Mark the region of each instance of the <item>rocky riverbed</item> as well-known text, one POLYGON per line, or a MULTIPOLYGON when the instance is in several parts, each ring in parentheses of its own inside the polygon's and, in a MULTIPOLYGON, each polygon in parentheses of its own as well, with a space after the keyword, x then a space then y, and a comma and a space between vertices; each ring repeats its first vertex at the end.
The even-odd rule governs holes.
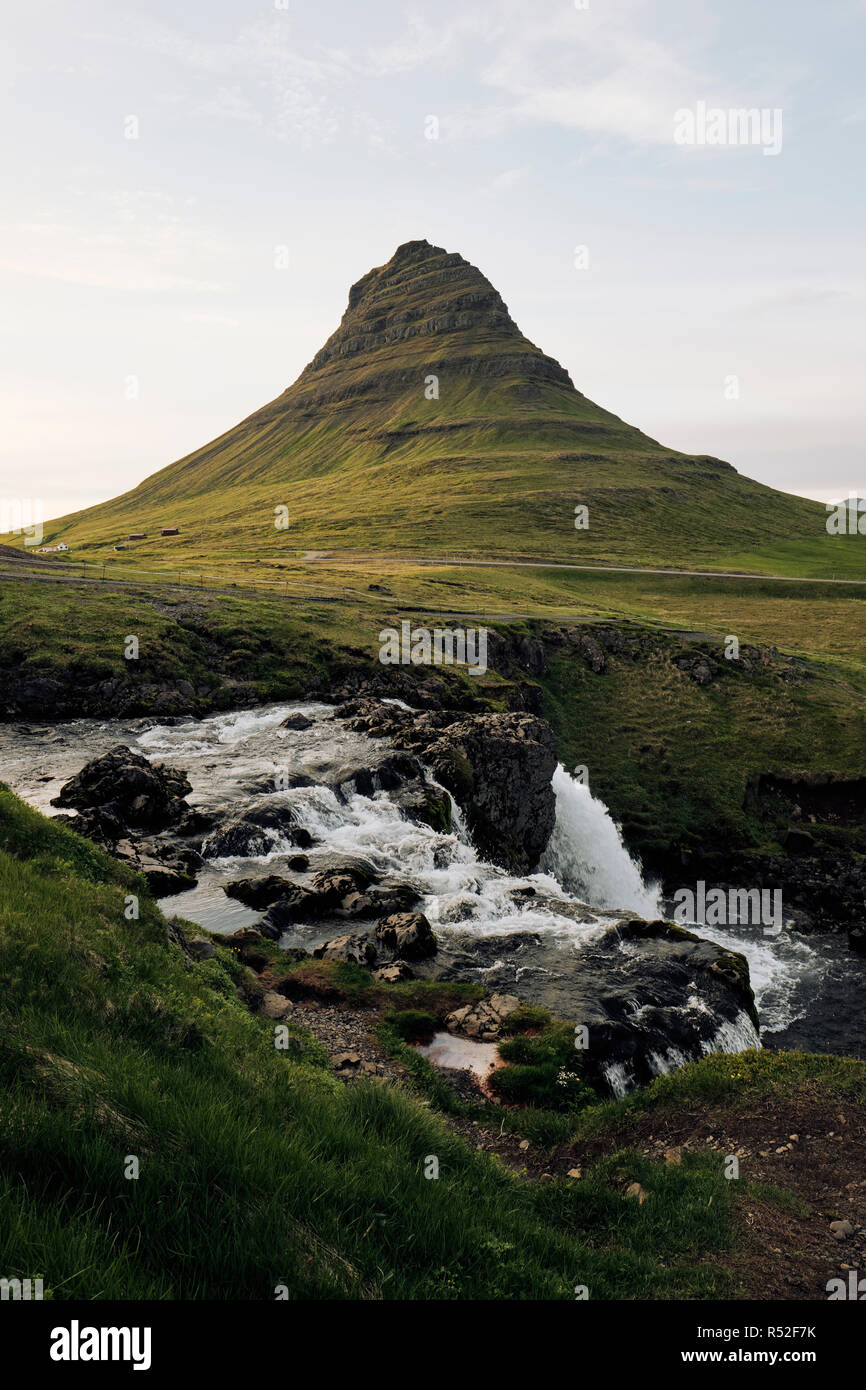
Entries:
POLYGON ((557 766, 550 728, 532 713, 485 714, 411 709, 402 702, 363 695, 335 707, 319 704, 273 706, 198 719, 82 721, 56 726, 6 726, 0 733, 15 789, 45 810, 71 817, 77 828, 141 870, 166 911, 221 933, 254 932, 296 954, 352 961, 388 980, 412 976, 478 982, 492 993, 542 1005, 586 1032, 585 1074, 601 1087, 619 1091, 706 1052, 755 1046, 757 1016, 771 1035, 793 1026, 823 962, 802 940, 774 942, 718 932, 712 941, 663 921, 658 890, 644 881, 601 805, 557 766))

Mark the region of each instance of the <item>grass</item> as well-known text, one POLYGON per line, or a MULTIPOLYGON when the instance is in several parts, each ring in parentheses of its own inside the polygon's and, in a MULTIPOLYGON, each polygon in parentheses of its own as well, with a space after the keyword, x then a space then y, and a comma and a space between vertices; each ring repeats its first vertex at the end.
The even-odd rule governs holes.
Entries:
POLYGON ((294 1298, 572 1298, 575 1283, 588 1283, 594 1297, 702 1297, 730 1291, 730 1278, 701 1264, 701 1256, 732 1237, 724 1199, 710 1228, 694 1219, 710 1192, 725 1197, 718 1174, 706 1171, 687 1200, 673 1187, 654 1213, 638 1211, 609 1189, 605 1173, 584 1187, 560 1182, 543 1191, 469 1148, 411 1096, 373 1083, 343 1088, 307 1041, 301 1052, 276 1049, 274 1027, 248 1013, 234 992, 243 968, 221 947, 215 961, 186 965, 156 907, 142 894, 139 921, 123 917, 131 877, 107 856, 40 818, 5 790, 0 793, 0 1091, 0 1239, 6 1277, 42 1274, 52 1298, 268 1299, 283 1285, 294 1298), (429 1155, 439 1158, 439 1179, 423 1177, 429 1155), (137 1158, 139 1177, 125 1176, 137 1158))
MULTIPOLYGON (((747 797, 749 778, 763 771, 830 771, 849 776, 866 766, 866 633, 855 591, 828 591, 821 586, 726 580, 723 592, 713 581, 660 577, 651 585, 640 576, 577 576, 564 571, 454 570, 458 595, 465 581, 488 586, 486 595, 463 594, 462 605, 536 607, 538 617, 489 624, 504 634, 535 636, 578 622, 586 631, 608 621, 651 640, 652 652, 638 660, 609 653, 605 673, 597 676, 564 647, 538 682, 565 767, 588 766, 591 790, 609 806, 632 848, 651 866, 681 851, 772 849, 785 826, 757 821, 747 797), (773 643, 802 664, 779 658, 748 673, 722 657, 728 632, 743 642, 773 643), (710 655, 718 674, 710 686, 698 686, 672 659, 684 649, 677 625, 692 633, 685 647, 710 655), (547 619, 555 596, 564 603, 573 593, 580 597, 566 623, 547 619)), ((434 582, 453 573, 446 567, 417 567, 407 574, 388 572, 390 596, 351 594, 344 601, 311 609, 308 602, 252 593, 130 588, 10 580, 0 586, 0 674, 71 677, 74 691, 103 679, 135 684, 146 692, 161 682, 191 681, 211 708, 268 700, 303 698, 311 689, 330 689, 351 673, 378 673, 379 629, 424 606, 434 582), (128 662, 122 653, 129 633, 139 636, 140 660, 128 662)), ((521 671, 474 680, 451 670, 453 690, 502 710, 521 671)))
MULTIPOLYGON (((275 1027, 248 1012, 237 992, 246 968, 219 943, 215 960, 188 962, 155 905, 140 892, 140 918, 128 921, 123 909, 138 880, 99 849, 37 814, 2 787, 0 794, 0 1236, 5 1278, 42 1276, 51 1299, 271 1299, 282 1289, 293 1299, 574 1299, 586 1287, 590 1299, 701 1299, 737 1297, 738 1203, 750 1199, 749 1185, 728 1183, 718 1154, 699 1152, 675 1167, 652 1161, 627 1145, 629 1117, 699 1098, 731 1105, 820 1079, 827 1093, 866 1098, 866 1065, 845 1059, 759 1054, 704 1059, 624 1100, 567 1110, 500 1110, 501 1123, 543 1145, 582 1135, 609 1135, 607 1149, 580 1180, 529 1181, 461 1141, 445 1120, 465 1107, 436 1103, 453 1093, 400 1037, 407 1014, 426 1023, 478 989, 413 980, 389 988, 351 966, 326 969, 320 983, 351 1001, 374 999, 391 1013, 382 1026, 419 1067, 414 1080, 428 1102, 381 1083, 340 1084, 313 1038, 293 1028, 297 1046, 277 1048, 275 1027), (652 1198, 640 1205, 624 1193, 636 1181, 652 1198), (427 1178, 431 1157, 438 1161, 438 1179, 427 1178)), ((523 1043, 530 1065, 544 1065, 561 1043, 554 1020, 525 1009, 504 1048, 523 1043)), ((285 963, 311 984, 319 962, 285 963)))

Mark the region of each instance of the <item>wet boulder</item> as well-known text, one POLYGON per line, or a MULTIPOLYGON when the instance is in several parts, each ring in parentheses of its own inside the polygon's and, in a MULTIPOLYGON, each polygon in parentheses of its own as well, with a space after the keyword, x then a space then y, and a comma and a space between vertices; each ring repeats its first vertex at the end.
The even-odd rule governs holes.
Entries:
POLYGON ((238 879, 223 886, 226 895, 234 898, 252 908, 259 909, 266 908, 283 897, 295 887, 291 880, 278 875, 269 875, 261 877, 238 879))
POLYGON ((534 870, 549 840, 555 821, 555 796, 550 783, 557 763, 553 733, 547 722, 530 714, 473 715, 450 725, 426 746, 423 757, 439 783, 450 791, 465 813, 468 828, 481 855, 493 862, 520 873, 534 870))
POLYGON ((51 804, 77 810, 88 827, 108 842, 123 838, 129 830, 156 831, 182 824, 191 813, 184 799, 192 789, 184 772, 150 762, 124 745, 118 745, 107 753, 88 762, 79 773, 64 785, 51 804))
POLYGON ((313 956, 317 959, 355 964, 366 968, 375 963, 377 956, 376 945, 367 934, 347 934, 330 940, 315 948, 313 956))
POLYGON ((371 755, 363 763, 355 765, 344 765, 331 771, 327 778, 327 782, 342 800, 354 793, 369 797, 380 791, 393 792, 414 782, 424 782, 423 768, 417 758, 406 752, 384 753, 380 755, 371 755))
POLYGON ((209 834, 203 843, 202 854, 205 859, 217 859, 239 857, 255 857, 272 852, 282 841, 304 850, 313 844, 313 838, 309 831, 297 824, 294 809, 285 805, 273 805, 263 802, 249 807, 242 814, 229 820, 209 834))
POLYGON ((312 727, 314 721, 301 712, 295 712, 288 715, 286 719, 282 721, 280 728, 296 731, 304 731, 312 727))
POLYGON ((381 920, 376 926, 375 933, 377 941, 397 958, 410 961, 421 960, 433 956, 437 950, 437 943, 428 919, 422 913, 395 913, 381 920))
POLYGON ((280 899, 272 904, 268 911, 258 924, 258 929, 262 936, 272 940, 277 940, 287 931, 298 924, 313 921, 321 917, 324 907, 321 897, 308 889, 294 884, 280 899))
POLYGON ((408 885, 399 885, 371 886, 364 891, 349 893, 335 910, 335 916, 353 919, 373 918, 393 913, 408 911, 417 900, 417 893, 408 885))

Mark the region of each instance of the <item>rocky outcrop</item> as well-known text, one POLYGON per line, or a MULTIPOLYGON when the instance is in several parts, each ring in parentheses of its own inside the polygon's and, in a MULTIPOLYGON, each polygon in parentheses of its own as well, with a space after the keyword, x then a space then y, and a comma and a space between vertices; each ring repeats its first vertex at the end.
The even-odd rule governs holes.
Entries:
POLYGON ((144 876, 149 893, 158 898, 172 896, 196 886, 195 871, 202 860, 193 845, 168 844, 160 835, 168 829, 183 840, 201 833, 210 823, 208 816, 188 806, 185 799, 191 788, 184 772, 151 763, 122 744, 92 760, 62 788, 52 805, 76 809, 77 815, 56 817, 98 844, 144 876))
POLYGON ((283 934, 301 926, 331 921, 372 919, 406 911, 416 902, 416 892, 406 885, 376 883, 374 871, 355 865, 319 872, 309 886, 289 883, 286 889, 276 898, 258 925, 262 935, 278 941, 283 934))
POLYGON ((428 960, 436 954, 437 943, 428 919, 421 913, 396 913, 379 921, 372 933, 342 935, 328 940, 314 949, 314 958, 356 964, 369 969, 376 967, 377 978, 391 981, 412 975, 405 963, 428 960))
POLYGON ((457 722, 425 748, 425 758, 438 781, 451 792, 463 810, 473 842, 483 856, 518 873, 535 869, 553 830, 555 819, 555 797, 550 783, 557 764, 554 736, 547 722, 530 715, 498 714, 477 716, 457 722))
POLYGON ((438 782, 452 794, 465 816, 468 829, 479 852, 490 861, 518 872, 534 870, 546 846, 555 822, 555 797, 550 783, 557 763, 553 733, 546 721, 530 714, 510 713, 468 715, 450 711, 410 712, 366 697, 346 703, 338 710, 352 728, 382 738, 418 754, 438 782))
POLYGON ((481 1041, 492 1041, 501 1037, 503 1024, 520 1006, 520 1000, 516 995, 494 994, 488 999, 465 1005, 449 1014, 444 1021, 448 1030, 481 1041))
MULTIPOLYGON (((416 973, 443 979, 476 981, 506 997, 545 1008, 575 1026, 575 1047, 580 1049, 581 1076, 590 1084, 607 1093, 646 1083, 659 1073, 715 1050, 732 1050, 759 1045, 747 963, 742 956, 663 921, 618 920, 613 913, 601 914, 576 903, 549 905, 579 921, 582 909, 589 920, 609 915, 612 924, 565 954, 560 940, 532 931, 487 936, 450 934, 440 941, 436 961, 416 964, 416 973)), ((449 1017, 448 1028, 478 1038, 493 1038, 505 1019, 489 1016, 490 998, 480 1006, 468 1006, 449 1017)))
POLYGON ((99 829, 103 838, 115 841, 122 838, 129 830, 155 832, 170 826, 178 827, 189 821, 192 814, 184 799, 192 789, 184 773, 152 763, 121 744, 101 757, 93 759, 74 777, 64 785, 52 805, 77 809, 92 829, 99 829))

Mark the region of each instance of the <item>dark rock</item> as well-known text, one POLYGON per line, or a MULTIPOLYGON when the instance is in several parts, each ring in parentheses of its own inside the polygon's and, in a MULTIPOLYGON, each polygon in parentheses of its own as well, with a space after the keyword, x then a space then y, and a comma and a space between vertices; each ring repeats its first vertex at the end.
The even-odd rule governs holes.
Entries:
POLYGON ((281 839, 301 848, 309 848, 314 840, 309 831, 295 823, 295 814, 290 807, 261 803, 252 805, 240 815, 210 833, 204 842, 202 853, 204 858, 211 859, 242 857, 253 857, 270 852, 281 839))
POLYGON ((198 960, 203 961, 215 957, 216 951, 214 944, 210 939, 203 936, 197 936, 188 940, 188 948, 189 954, 198 960))
POLYGON ((144 875, 149 893, 157 898, 169 897, 190 890, 196 886, 197 879, 182 868, 147 859, 138 861, 136 866, 144 875))
POLYGON ((368 935, 356 935, 348 934, 330 940, 315 948, 313 958, 359 965, 366 968, 375 962, 377 957, 376 945, 368 935))
POLYGON ((338 905, 348 894, 361 891, 367 888, 373 880, 374 874, 359 866, 333 870, 325 869, 315 874, 312 883, 313 890, 317 893, 330 905, 338 905))
POLYGON ((120 745, 90 762, 62 788, 51 804, 62 807, 74 807, 85 817, 88 826, 109 841, 120 839, 128 828, 157 830, 183 822, 192 814, 184 799, 192 789, 184 773, 148 762, 145 758, 120 745))
POLYGON ((328 779, 329 784, 337 790, 338 795, 345 796, 353 792, 369 797, 378 791, 393 791, 415 781, 423 781, 423 768, 416 758, 406 753, 382 754, 375 763, 356 766, 345 766, 334 771, 328 779))
POLYGON ((406 885, 392 885, 388 886, 372 886, 363 893, 349 894, 342 902, 335 915, 353 918, 369 918, 407 911, 417 900, 417 892, 406 885))
POLYGON ((248 906, 257 909, 268 907, 291 891, 295 886, 291 881, 278 875, 268 875, 261 877, 236 880, 224 885, 224 892, 248 906))
POLYGON ((314 721, 300 712, 290 714, 281 724, 280 727, 286 729, 297 731, 303 731, 308 729, 313 726, 314 721))
POLYGON ((555 797, 550 783, 557 762, 553 732, 545 721, 526 714, 496 714, 479 716, 453 724, 426 746, 424 757, 439 782, 450 791, 466 815, 467 826, 480 853, 493 862, 521 873, 535 869, 550 837, 555 819, 555 797))
POLYGON ((404 960, 419 960, 431 957, 436 953, 437 943, 429 922, 422 913, 396 913, 380 921, 376 928, 376 939, 397 957, 404 960))
POLYGON ((308 889, 295 885, 286 894, 273 904, 258 924, 258 929, 267 939, 278 940, 283 933, 298 923, 315 920, 320 917, 326 906, 321 897, 308 889))

